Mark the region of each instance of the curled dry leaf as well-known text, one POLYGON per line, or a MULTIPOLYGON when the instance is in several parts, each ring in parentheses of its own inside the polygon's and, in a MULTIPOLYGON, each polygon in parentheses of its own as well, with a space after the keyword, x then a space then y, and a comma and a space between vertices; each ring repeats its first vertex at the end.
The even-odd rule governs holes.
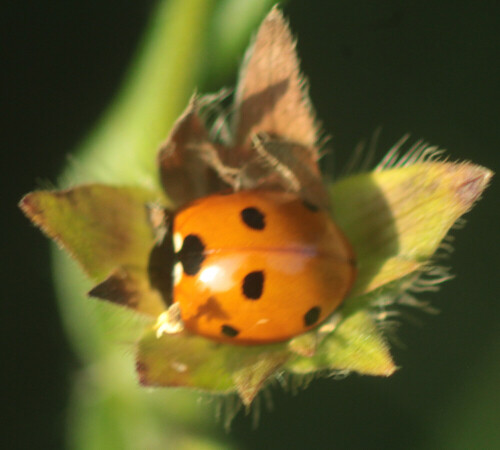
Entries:
POLYGON ((262 24, 253 44, 247 52, 236 92, 232 118, 228 126, 229 134, 220 142, 213 141, 202 120, 203 107, 219 108, 218 103, 223 96, 210 96, 210 100, 195 96, 174 126, 170 135, 160 149, 159 160, 163 185, 170 199, 178 206, 230 186, 233 190, 262 189, 277 189, 296 193, 322 208, 329 209, 329 198, 318 167, 319 153, 317 142, 319 131, 307 92, 305 81, 299 70, 299 62, 295 50, 295 43, 281 12, 275 8, 269 14, 262 24))

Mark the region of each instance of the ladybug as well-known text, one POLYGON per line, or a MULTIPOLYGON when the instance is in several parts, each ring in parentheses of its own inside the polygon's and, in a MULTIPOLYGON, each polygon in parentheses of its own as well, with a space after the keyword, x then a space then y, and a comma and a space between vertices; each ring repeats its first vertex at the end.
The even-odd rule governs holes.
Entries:
POLYGON ((327 213, 294 193, 269 190, 246 190, 227 194, 219 193, 196 199, 178 210, 172 217, 169 233, 174 254, 172 276, 172 307, 178 311, 184 328, 193 333, 219 341, 245 345, 264 344, 287 340, 311 329, 329 317, 347 295, 355 279, 356 271, 353 251, 346 238, 327 213))

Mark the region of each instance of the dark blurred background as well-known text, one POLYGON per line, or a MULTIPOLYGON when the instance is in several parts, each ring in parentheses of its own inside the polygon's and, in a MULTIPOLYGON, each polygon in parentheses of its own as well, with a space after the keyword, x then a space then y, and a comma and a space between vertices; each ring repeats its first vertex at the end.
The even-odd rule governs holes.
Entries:
MULTIPOLYGON (((65 340, 52 287, 47 242, 15 208, 22 195, 46 180, 55 182, 69 153, 92 126, 116 91, 154 5, 155 1, 107 0, 67 1, 4 1, 0 28, 2 35, 2 183, 4 193, 2 279, 2 405, 5 411, 1 434, 10 440, 7 448, 63 448, 65 407, 77 361, 65 340)), ((290 1, 284 9, 299 40, 298 49, 311 84, 311 96, 326 130, 333 135, 336 165, 340 169, 357 142, 383 125, 378 157, 406 132, 446 148, 452 159, 468 159, 497 171, 500 164, 500 38, 500 2, 410 1, 290 1)), ((467 217, 466 228, 453 232, 457 239, 450 263, 457 278, 443 285, 441 292, 422 295, 442 312, 435 316, 416 311, 410 315, 420 323, 404 321, 397 334, 403 345, 394 348, 394 358, 401 368, 390 380, 353 376, 341 381, 322 378, 296 396, 274 389, 274 412, 263 411, 257 431, 240 414, 234 423, 232 433, 241 448, 345 448, 349 449, 402 448, 500 448, 500 320, 498 179, 494 179, 484 198, 467 217)), ((199 88, 208 91, 234 83, 234 75, 199 88)))

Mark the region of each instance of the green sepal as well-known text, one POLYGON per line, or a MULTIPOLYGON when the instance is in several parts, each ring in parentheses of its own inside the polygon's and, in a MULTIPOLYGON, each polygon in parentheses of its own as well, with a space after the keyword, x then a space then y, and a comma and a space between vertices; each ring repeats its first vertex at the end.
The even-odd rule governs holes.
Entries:
POLYGON ((332 185, 330 191, 334 218, 347 236, 357 257, 359 271, 357 280, 351 292, 350 298, 364 294, 418 270, 432 257, 443 239, 456 220, 470 209, 486 187, 492 174, 488 169, 468 163, 424 162, 412 165, 351 176, 332 185))
POLYGON ((274 374, 289 357, 289 352, 285 343, 261 346, 238 346, 220 343, 185 332, 174 334, 162 334, 158 336, 156 330, 152 329, 145 334, 139 343, 137 355, 137 371, 141 384, 148 386, 180 386, 218 393, 237 392, 245 405, 249 405, 270 376, 274 374))
POLYGON ((368 311, 360 310, 342 320, 335 328, 334 331, 322 338, 314 354, 310 357, 298 355, 288 361, 284 367, 287 371, 298 374, 305 374, 317 372, 324 372, 328 373, 353 371, 363 374, 370 375, 389 376, 396 370, 390 354, 388 344, 378 329, 376 324, 368 311))
POLYGON ((165 309, 160 293, 150 288, 148 272, 149 256, 155 242, 155 237, 148 219, 147 204, 164 201, 161 194, 143 188, 133 187, 115 187, 99 184, 91 184, 60 191, 35 191, 25 196, 20 203, 20 207, 29 218, 77 261, 92 280, 102 283, 106 279, 114 279, 107 290, 121 301, 111 300, 128 307, 127 301, 134 301, 133 309, 155 316, 165 309))

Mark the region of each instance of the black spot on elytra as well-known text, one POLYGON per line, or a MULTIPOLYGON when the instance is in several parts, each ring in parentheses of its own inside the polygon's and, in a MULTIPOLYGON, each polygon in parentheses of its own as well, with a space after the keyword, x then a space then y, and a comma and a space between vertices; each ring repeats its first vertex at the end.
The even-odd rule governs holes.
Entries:
POLYGON ((200 269, 205 257, 204 253, 205 247, 200 238, 197 235, 191 234, 185 237, 181 250, 176 254, 183 267, 184 273, 191 276, 196 274, 200 269))
POLYGON ((319 207, 315 204, 307 200, 303 199, 302 202, 305 207, 310 211, 312 212, 316 212, 319 211, 319 207))
POLYGON ((249 273, 244 277, 242 285, 242 290, 243 294, 247 299, 252 300, 258 300, 262 296, 264 284, 264 271, 255 271, 249 273))
POLYGON ((254 207, 249 207, 241 210, 241 217, 244 223, 249 227, 256 230, 263 230, 265 227, 265 217, 263 213, 258 209, 254 207))
POLYGON ((321 313, 321 308, 317 306, 312 308, 304 315, 304 323, 306 327, 308 327, 316 323, 318 320, 321 313))
POLYGON ((221 330, 222 334, 223 334, 229 337, 235 337, 239 334, 239 330, 238 330, 235 328, 228 325, 222 325, 221 330))

